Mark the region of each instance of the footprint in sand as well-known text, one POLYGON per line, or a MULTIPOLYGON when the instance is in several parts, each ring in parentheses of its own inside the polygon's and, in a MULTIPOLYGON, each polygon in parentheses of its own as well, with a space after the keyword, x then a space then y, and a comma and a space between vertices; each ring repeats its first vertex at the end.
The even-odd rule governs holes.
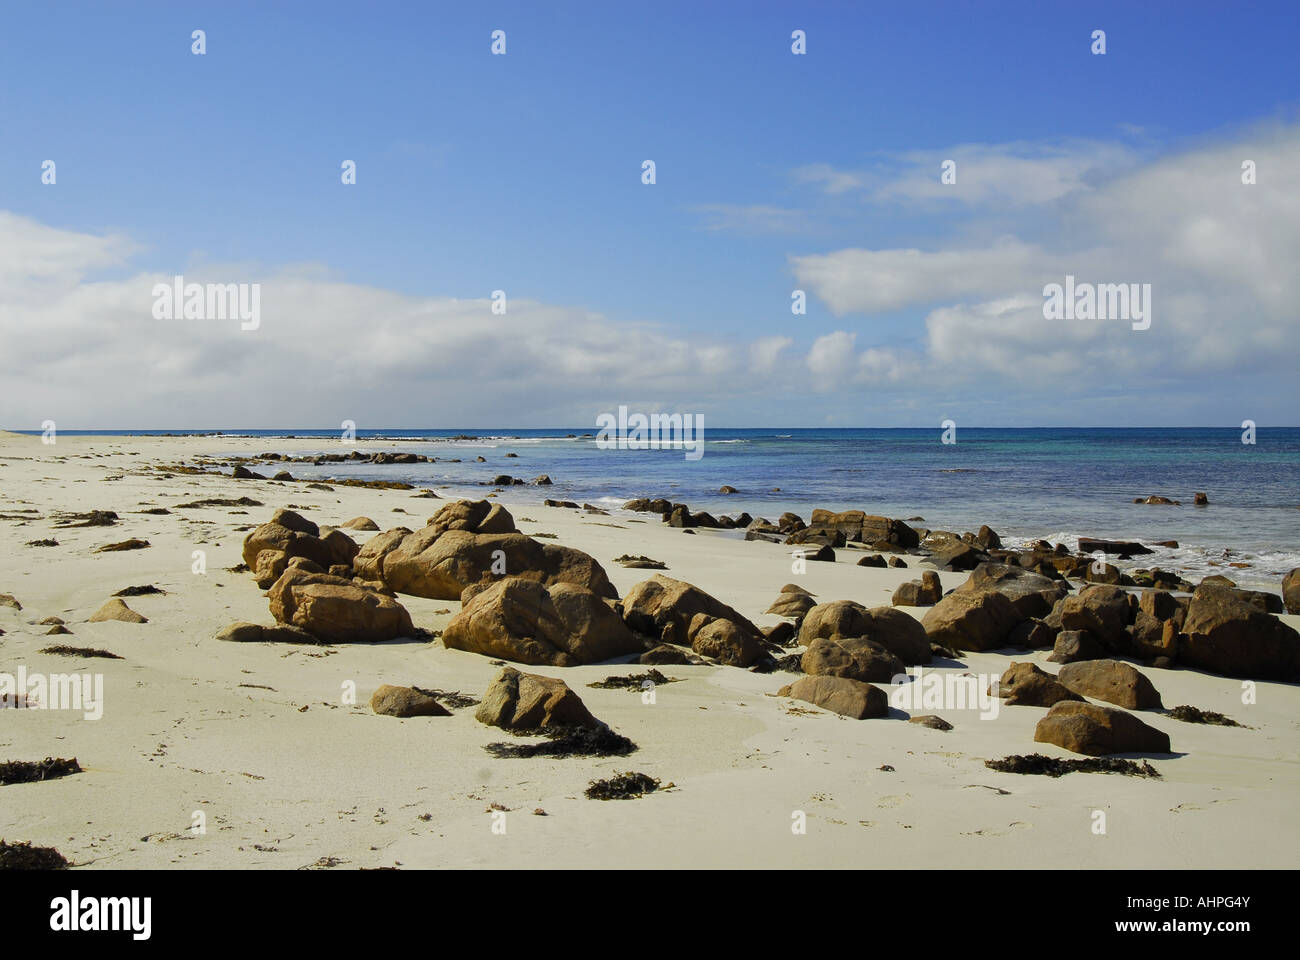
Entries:
POLYGON ((911 798, 911 794, 905 794, 901 795, 885 795, 880 797, 878 801, 877 806, 882 809, 891 809, 899 806, 911 798))

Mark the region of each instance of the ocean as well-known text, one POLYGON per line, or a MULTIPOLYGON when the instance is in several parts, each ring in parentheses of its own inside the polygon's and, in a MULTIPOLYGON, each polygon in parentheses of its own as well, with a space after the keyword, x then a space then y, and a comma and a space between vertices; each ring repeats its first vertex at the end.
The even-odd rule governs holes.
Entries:
MULTIPOLYGON (((679 449, 643 450, 598 449, 593 428, 457 430, 392 429, 357 431, 357 446, 365 451, 367 437, 406 438, 411 452, 464 461, 409 465, 289 464, 295 476, 402 480, 424 486, 450 485, 452 494, 482 496, 481 482, 503 472, 529 480, 545 472, 555 483, 550 488, 515 487, 502 497, 509 503, 553 497, 615 509, 632 497, 662 497, 716 514, 744 511, 771 519, 789 509, 807 518, 812 508, 857 509, 898 518, 924 517, 912 525, 963 532, 988 523, 1011 546, 1037 537, 1074 546, 1079 535, 1144 541, 1176 540, 1179 546, 1122 566, 1157 566, 1179 570, 1191 579, 1217 572, 1277 591, 1279 577, 1300 564, 1300 428, 1257 428, 1254 444, 1245 444, 1236 428, 958 428, 955 443, 942 443, 940 429, 726 429, 705 427, 704 456, 692 461, 679 449), (1134 504, 1132 499, 1156 494, 1182 501, 1181 507, 1134 504), (1210 506, 1192 507, 1193 493, 1206 492, 1210 506), (738 489, 737 495, 718 494, 724 483, 738 489), (1229 568, 1231 562, 1250 563, 1248 569, 1229 568), (451 439, 460 434, 474 434, 478 439, 451 439)), ((241 436, 321 437, 320 453, 347 452, 337 430, 223 430, 241 436)))

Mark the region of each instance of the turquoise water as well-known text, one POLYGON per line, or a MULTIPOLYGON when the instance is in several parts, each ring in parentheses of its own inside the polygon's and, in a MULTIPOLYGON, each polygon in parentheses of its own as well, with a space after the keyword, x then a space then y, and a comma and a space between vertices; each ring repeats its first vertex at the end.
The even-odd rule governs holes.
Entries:
MULTIPOLYGON (((292 464, 295 477, 348 476, 467 488, 504 472, 528 479, 545 472, 555 481, 551 488, 513 488, 508 500, 549 497, 616 507, 633 496, 661 496, 715 513, 744 511, 772 518, 787 509, 807 516, 812 508, 855 509, 902 518, 924 516, 916 525, 962 532, 987 523, 1010 541, 1040 537, 1068 542, 1079 535, 1143 540, 1178 540, 1181 546, 1144 561, 1198 573, 1225 572, 1239 581, 1273 582, 1300 561, 1300 428, 1258 428, 1254 445, 1243 444, 1239 428, 957 429, 957 443, 943 444, 938 429, 712 429, 706 425, 703 457, 690 461, 681 450, 603 450, 596 447, 593 426, 544 430, 358 430, 357 446, 365 451, 368 436, 411 438, 402 450, 470 461, 399 466, 292 464), (1181 507, 1136 505, 1132 499, 1157 493, 1184 502, 1181 507), (1252 562, 1250 570, 1226 570, 1211 563, 1252 562), (1196 491, 1208 493, 1210 507, 1190 506, 1196 491), (718 495, 723 483, 738 488, 737 495, 718 495), (480 436, 477 440, 449 440, 461 432, 480 436), (507 451, 519 453, 519 459, 502 459, 507 451), (488 463, 471 462, 480 453, 488 463)), ((335 430, 226 431, 243 435, 321 437, 320 452, 346 452, 335 430)))

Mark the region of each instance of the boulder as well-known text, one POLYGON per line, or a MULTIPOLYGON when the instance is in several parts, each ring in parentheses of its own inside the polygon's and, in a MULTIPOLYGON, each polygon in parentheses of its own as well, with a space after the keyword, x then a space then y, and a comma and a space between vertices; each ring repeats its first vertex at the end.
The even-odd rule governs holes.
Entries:
MULTIPOLYGON (((618 596, 602 567, 594 558, 574 548, 538 541, 522 534, 510 532, 484 533, 458 526, 446 527, 432 522, 417 532, 387 531, 364 544, 353 566, 364 579, 381 580, 396 592, 436 599, 458 599, 467 587, 487 577, 522 577, 548 585, 563 582, 582 586, 601 596, 612 598, 618 596)), ((471 520, 475 527, 504 525, 509 514, 484 512, 471 520)))
POLYGON ((779 690, 777 695, 791 697, 853 719, 866 719, 886 716, 888 712, 888 698, 884 691, 869 683, 841 677, 823 675, 819 676, 805 676, 779 690))
POLYGON ((978 651, 994 649, 1008 645, 1011 630, 1025 618, 1019 614, 1011 600, 999 592, 972 593, 954 593, 945 597, 928 611, 921 622, 931 642, 956 650, 978 651))
POLYGON ((1062 580, 1054 580, 1018 566, 1003 563, 985 562, 976 567, 966 581, 955 589, 953 593, 973 593, 998 592, 1007 597, 1022 618, 1042 618, 1049 614, 1056 603, 1070 593, 1070 586, 1062 580))
POLYGON ((339 531, 333 531, 323 539, 316 524, 290 510, 280 509, 275 512, 271 521, 260 525, 248 534, 243 543, 242 559, 254 573, 260 587, 267 589, 282 572, 288 561, 296 557, 307 558, 324 570, 335 564, 351 564, 358 551, 357 545, 351 538, 339 531), (259 561, 259 554, 268 550, 271 555, 259 561))
POLYGON ((1024 649, 1042 649, 1051 648, 1054 644, 1057 631, 1049 626, 1042 619, 1030 618, 1016 625, 1008 635, 1008 646, 1024 649))
POLYGON ((1076 753, 1097 756, 1119 753, 1171 753, 1169 736, 1124 710, 1081 702, 1063 701, 1055 704, 1036 726, 1034 738, 1036 742, 1051 743, 1076 753))
POLYGON ((1146 589, 1139 596, 1139 610, 1159 621, 1174 619, 1181 611, 1184 618, 1188 600, 1174 597, 1169 591, 1153 589, 1146 589))
POLYGON ((658 644, 640 655, 638 662, 645 665, 688 665, 695 662, 683 647, 672 644, 658 644))
POLYGON ((983 551, 961 541, 950 541, 932 554, 930 560, 936 567, 956 571, 972 570, 989 560, 989 555, 983 551))
POLYGON ((1013 661, 999 679, 997 695, 1005 699, 1008 705, 1022 705, 1049 707, 1063 700, 1081 701, 1083 698, 1066 687, 1055 677, 1042 670, 1033 663, 1013 661))
POLYGON ((415 631, 408 612, 394 599, 346 579, 312 571, 301 565, 290 565, 268 591, 271 613, 278 622, 300 627, 318 639, 333 642, 372 642, 412 636, 415 631))
POLYGON ((1282 595, 1285 606, 1286 612, 1290 614, 1300 614, 1300 568, 1295 568, 1285 575, 1282 581, 1282 595))
POLYGON ((1118 651, 1123 649, 1127 642, 1126 628, 1130 619, 1129 594, 1120 587, 1105 585, 1089 585, 1077 595, 1063 597, 1051 614, 1058 615, 1061 629, 1069 631, 1087 631, 1108 650, 1118 651))
POLYGON ((527 730, 551 727, 578 727, 597 728, 603 725, 588 711, 578 695, 559 679, 523 673, 511 667, 503 667, 485 692, 475 715, 476 719, 485 724, 513 730, 527 730))
POLYGON ((364 531, 377 531, 381 528, 371 518, 362 516, 347 521, 340 525, 342 529, 352 529, 364 531))
POLYGON ((809 648, 818 639, 864 638, 878 644, 907 665, 925 664, 931 662, 930 639, 921 623, 907 613, 885 606, 868 609, 854 601, 835 601, 814 606, 804 618, 800 626, 799 643, 809 648))
POLYGON ((696 653, 730 666, 747 667, 756 662, 764 651, 759 639, 729 619, 712 619, 702 626, 695 626, 691 631, 691 649, 696 653))
POLYGON ((856 566, 883 568, 887 567, 888 563, 882 555, 878 554, 861 556, 857 562, 856 566))
POLYGON ((132 610, 119 598, 112 598, 90 616, 89 622, 117 621, 131 623, 148 623, 147 618, 137 612, 132 610))
POLYGON ((1076 694, 1106 701, 1128 709, 1156 709, 1162 706, 1161 698, 1149 679, 1129 664, 1112 659, 1100 659, 1065 664, 1058 673, 1058 681, 1076 694))
POLYGON ((1161 620, 1143 610, 1139 610, 1134 624, 1129 627, 1131 639, 1131 651, 1134 656, 1146 659, 1165 657, 1176 659, 1180 620, 1161 620))
POLYGON ((907 674, 903 662, 880 644, 861 637, 839 638, 817 638, 809 644, 801 659, 801 667, 805 674, 848 678, 865 682, 891 683, 895 677, 907 674))
POLYGON ((451 716, 450 712, 433 697, 411 687, 384 684, 375 690, 370 701, 371 710, 377 714, 403 718, 418 716, 451 716))
POLYGON ((522 577, 507 577, 467 594, 462 611, 449 622, 442 635, 444 646, 531 665, 571 666, 602 661, 641 651, 643 647, 608 601, 580 585, 562 582, 547 585, 522 577))
POLYGON ((1234 677, 1271 680, 1290 680, 1300 669, 1300 634, 1274 616, 1264 612, 1238 596, 1230 589, 1202 586, 1197 588, 1190 601, 1178 650, 1178 662, 1202 669, 1234 677))
POLYGON ((942 598, 942 587, 937 573, 930 571, 923 571, 920 580, 910 581, 900 585, 895 591, 891 599, 891 604, 895 606, 931 606, 938 603, 942 598))
POLYGON ((662 637, 668 642, 687 644, 691 642, 689 628, 697 614, 706 614, 708 618, 729 620, 757 640, 761 633, 754 624, 734 609, 691 584, 657 574, 634 586, 622 600, 624 620, 633 631, 657 638, 662 637))
POLYGON ((239 621, 231 624, 221 630, 215 635, 215 639, 224 641, 237 642, 260 642, 263 638, 263 626, 247 622, 239 621))
POLYGON ((1052 662, 1067 663, 1101 658, 1105 656, 1106 650, 1088 630, 1063 630, 1057 633, 1053 647, 1053 652, 1047 659, 1052 662))
POLYGON ((812 609, 817 605, 816 600, 806 593, 782 593, 764 613, 800 620, 812 609))
POLYGON ((1084 537, 1079 537, 1078 542, 1078 552, 1090 555, 1099 552, 1122 556, 1133 556, 1153 553, 1153 551, 1139 543, 1128 541, 1116 541, 1084 537))

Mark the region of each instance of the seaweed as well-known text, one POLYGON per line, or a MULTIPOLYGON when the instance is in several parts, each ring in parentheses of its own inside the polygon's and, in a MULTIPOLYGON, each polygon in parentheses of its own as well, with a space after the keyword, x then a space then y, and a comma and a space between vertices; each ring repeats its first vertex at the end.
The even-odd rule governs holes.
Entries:
POLYGON ((55 547, 59 546, 58 541, 50 538, 27 541, 26 546, 33 547, 55 547))
POLYGON ((241 497, 237 499, 225 498, 214 498, 202 499, 175 505, 176 509, 194 509, 208 507, 250 506, 257 507, 265 506, 262 502, 248 497, 241 497))
POLYGON ((622 676, 610 676, 601 681, 589 683, 587 687, 605 689, 630 689, 638 691, 643 688, 644 683, 649 682, 655 685, 659 685, 674 682, 680 682, 681 678, 669 678, 653 668, 645 673, 622 676))
POLYGON ((152 585, 144 585, 140 586, 131 586, 115 592, 112 596, 117 597, 130 597, 143 595, 162 594, 166 592, 152 585))
POLYGON ((52 655, 75 656, 112 659, 125 659, 120 656, 106 650, 86 647, 79 647, 60 644, 43 648, 37 652, 43 654, 52 655))
POLYGON ((590 756, 599 757, 628 755, 639 748, 629 739, 616 733, 607 726, 597 728, 577 727, 558 727, 514 732, 522 736, 542 736, 546 739, 538 743, 516 744, 497 742, 485 745, 484 749, 493 756, 499 758, 512 758, 590 756))
POLYGON ((639 772, 626 772, 605 780, 593 780, 585 791, 585 796, 590 799, 606 800, 638 798, 654 791, 659 787, 661 781, 639 772))
POLYGON ((429 689, 417 687, 411 687, 416 691, 433 698, 445 706, 454 709, 460 709, 472 706, 477 706, 481 701, 473 697, 461 694, 457 691, 448 692, 440 689, 429 689))
POLYGON ((66 869, 71 865, 54 847, 34 847, 30 842, 10 843, 0 838, 0 870, 47 870, 66 869))
POLYGON ((55 527, 87 527, 115 525, 118 519, 118 515, 112 511, 93 510, 85 513, 72 513, 64 512, 59 514, 55 527))
POLYGON ((1234 727, 1243 727, 1245 726, 1220 713, 1212 711, 1207 711, 1188 705, 1180 705, 1169 710, 1168 715, 1175 719, 1185 722, 1227 726, 1234 727))
POLYGON ((71 760, 47 757, 44 761, 37 762, 23 761, 7 761, 0 764, 0 786, 12 784, 43 781, 83 772, 75 757, 71 760))
POLYGON ((1074 772, 1097 773, 1115 773, 1146 778, 1161 778, 1159 772, 1144 760, 1139 764, 1127 759, 1113 758, 1058 759, 1039 754, 1010 756, 1000 760, 985 760, 985 766, 996 771, 1030 775, 1044 775, 1055 778, 1074 772))

